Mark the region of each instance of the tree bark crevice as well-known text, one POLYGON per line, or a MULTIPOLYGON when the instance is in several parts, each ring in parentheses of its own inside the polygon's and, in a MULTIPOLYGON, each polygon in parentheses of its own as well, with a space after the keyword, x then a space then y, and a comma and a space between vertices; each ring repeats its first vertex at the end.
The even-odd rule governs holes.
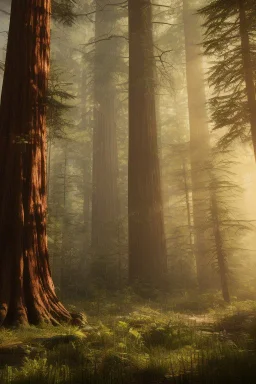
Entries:
POLYGON ((47 244, 46 227, 46 94, 49 71, 50 32, 50 16, 51 0, 27 0, 22 2, 13 1, 12 5, 4 76, 0 109, 0 177, 1 181, 0 192, 0 325, 38 324, 43 321, 53 324, 71 321, 72 316, 57 299, 50 271, 47 244))

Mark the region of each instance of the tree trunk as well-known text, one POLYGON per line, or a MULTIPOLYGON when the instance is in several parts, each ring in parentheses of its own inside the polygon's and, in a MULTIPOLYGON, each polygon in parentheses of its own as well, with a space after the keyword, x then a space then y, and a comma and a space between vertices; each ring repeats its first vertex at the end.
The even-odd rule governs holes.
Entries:
POLYGON ((253 69, 253 65, 251 55, 251 50, 249 34, 247 25, 247 21, 245 7, 243 0, 238 0, 239 14, 239 28, 241 40, 241 46, 243 62, 243 66, 246 89, 250 118, 251 131, 254 153, 256 160, 256 105, 254 76, 253 69))
POLYGON ((52 143, 52 139, 48 140, 47 149, 47 164, 48 162, 47 171, 46 179, 47 189, 47 196, 49 196, 50 192, 50 186, 51 168, 51 155, 52 143))
POLYGON ((223 244, 220 226, 219 219, 218 207, 217 198, 215 191, 211 191, 211 205, 212 215, 214 227, 214 233, 215 243, 219 272, 221 283, 222 294, 225 301, 229 303, 230 301, 230 297, 228 284, 227 267, 225 257, 225 252, 223 248, 223 244))
POLYGON ((93 142, 93 169, 92 182, 93 186, 92 195, 92 236, 91 240, 92 250, 92 269, 91 273, 100 277, 102 281, 113 283, 113 277, 111 271, 113 265, 112 258, 117 246, 118 222, 118 200, 117 179, 118 167, 117 150, 116 127, 116 91, 113 84, 114 80, 115 64, 117 59, 116 54, 117 44, 115 40, 111 39, 106 42, 106 37, 111 31, 115 22, 115 11, 104 13, 102 9, 109 2, 105 0, 103 1, 97 1, 96 8, 95 40, 96 40, 95 52, 94 83, 94 119, 93 142), (101 39, 105 41, 98 41, 101 39))
POLYGON ((186 161, 184 158, 183 160, 182 166, 183 172, 184 188, 186 200, 187 223, 188 224, 189 234, 189 244, 191 255, 191 263, 195 264, 194 249, 194 236, 192 228, 192 211, 190 201, 190 190, 189 186, 188 177, 189 172, 187 170, 186 161))
POLYGON ((0 109, 0 178, 1 182, 0 193, 0 324, 6 325, 15 324, 37 324, 43 321, 55 324, 59 322, 71 320, 71 316, 56 297, 49 267, 46 231, 46 106, 46 92, 49 69, 50 23, 50 0, 25 0, 21 2, 13 1, 12 5, 5 70, 0 109))
POLYGON ((91 154, 92 150, 91 146, 92 142, 90 126, 91 124, 90 120, 92 119, 91 112, 89 111, 87 106, 88 102, 87 81, 87 77, 85 67, 82 71, 81 88, 81 130, 83 133, 86 132, 88 137, 86 143, 83 143, 82 149, 84 154, 82 159, 83 179, 83 216, 84 230, 85 234, 83 244, 83 256, 85 257, 89 247, 90 241, 88 243, 88 236, 91 230, 90 226, 91 196, 91 182, 92 176, 91 172, 92 166, 92 158, 91 154))
POLYGON ((82 182, 81 186, 82 190, 83 208, 83 235, 81 247, 81 256, 78 265, 78 276, 84 281, 88 282, 90 275, 90 265, 91 260, 90 256, 91 238, 91 210, 92 188, 92 134, 91 123, 93 116, 93 112, 88 102, 90 95, 88 91, 88 85, 87 68, 85 62, 82 62, 81 81, 81 103, 80 107, 81 113, 80 131, 82 135, 86 137, 86 141, 81 143, 80 149, 81 157, 80 163, 82 174, 82 182))
POLYGON ((49 177, 51 187, 49 193, 47 194, 48 208, 48 233, 51 236, 52 242, 49 242, 50 262, 52 277, 54 281, 56 290, 61 299, 61 276, 62 260, 61 262, 62 254, 62 225, 64 212, 63 203, 63 166, 64 160, 63 145, 63 141, 59 141, 55 140, 52 144, 52 148, 51 171, 49 177))
POLYGON ((63 196, 62 204, 63 208, 61 216, 61 234, 62 238, 61 243, 60 260, 59 268, 58 272, 60 277, 58 278, 60 285, 59 285, 61 297, 65 297, 67 293, 67 289, 65 290, 70 284, 70 278, 71 280, 70 271, 70 265, 71 267, 70 257, 68 257, 68 252, 71 247, 70 245, 71 241, 70 236, 70 229, 68 228, 69 220, 69 214, 67 204, 68 190, 67 192, 68 186, 68 154, 69 152, 68 143, 64 140, 62 144, 62 152, 63 158, 62 167, 63 187, 63 196))
POLYGON ((165 242, 162 199, 160 181, 160 175, 157 138, 154 80, 154 60, 152 26, 152 12, 149 0, 128 0, 129 18, 129 133, 128 189, 129 249, 129 274, 130 282, 142 281, 162 285, 167 269, 166 246, 165 242))
POLYGON ((201 41, 200 26, 198 18, 195 14, 195 10, 189 8, 189 0, 183 0, 183 13, 185 38, 186 70, 189 118, 190 134, 190 146, 191 174, 193 205, 193 214, 195 237, 195 249, 198 281, 199 287, 202 290, 212 287, 212 273, 209 257, 209 245, 207 244, 209 240, 205 236, 206 218, 210 205, 210 199, 209 192, 207 191, 209 179, 207 168, 207 162, 209 161, 210 141, 208 125, 207 121, 206 100, 202 53, 199 45, 201 41))

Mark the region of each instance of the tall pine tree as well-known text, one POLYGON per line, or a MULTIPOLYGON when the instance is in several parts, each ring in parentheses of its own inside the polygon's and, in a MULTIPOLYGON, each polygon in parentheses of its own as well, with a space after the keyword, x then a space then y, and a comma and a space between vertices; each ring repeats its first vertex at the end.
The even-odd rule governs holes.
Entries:
POLYGON ((205 29, 204 36, 204 53, 210 57, 212 64, 210 67, 208 76, 210 85, 213 91, 213 96, 210 102, 212 120, 214 124, 214 129, 224 129, 224 133, 220 142, 226 146, 232 143, 237 139, 244 141, 252 140, 255 154, 256 152, 256 109, 255 86, 256 60, 255 5, 254 0, 213 0, 198 12, 204 16, 205 20, 203 25, 205 29))

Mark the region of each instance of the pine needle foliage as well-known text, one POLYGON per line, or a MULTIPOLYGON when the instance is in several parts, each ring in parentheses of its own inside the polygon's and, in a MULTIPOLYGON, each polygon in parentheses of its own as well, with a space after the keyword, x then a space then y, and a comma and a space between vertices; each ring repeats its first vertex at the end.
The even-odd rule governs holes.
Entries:
MULTIPOLYGON (((214 130, 226 129, 220 140, 220 144, 225 148, 236 140, 244 142, 251 139, 250 132, 250 111, 248 102, 245 78, 245 70, 241 38, 239 8, 238 0, 211 0, 209 4, 198 11, 204 18, 203 29, 204 27, 204 54, 209 57, 210 64, 210 68, 208 72, 208 78, 209 84, 212 89, 213 95, 209 102, 210 106, 211 116, 214 126, 214 130)), ((243 4, 246 16, 246 26, 250 41, 250 54, 253 73, 256 81, 256 38, 255 23, 256 15, 255 2, 252 0, 244 0, 243 4)))
POLYGON ((244 235, 253 229, 253 223, 243 219, 237 205, 242 195, 242 190, 237 181, 237 176, 233 170, 235 168, 236 162, 229 151, 221 151, 217 148, 212 150, 211 159, 208 164, 209 182, 208 186, 209 190, 211 204, 207 216, 207 225, 204 231, 208 233, 209 240, 212 245, 210 249, 210 254, 213 268, 216 269, 220 277, 221 287, 224 300, 230 302, 229 284, 237 279, 236 264, 239 257, 239 252, 240 242, 244 235))
POLYGON ((62 80, 63 76, 62 70, 54 65, 50 73, 49 86, 47 96, 47 119, 49 130, 48 138, 62 138, 65 136, 64 132, 65 128, 72 128, 73 124, 70 119, 68 119, 65 112, 74 106, 70 103, 75 99, 75 96, 69 91, 72 85, 73 84, 62 80))
POLYGON ((76 0, 53 0, 52 3, 52 15, 54 20, 63 24, 67 26, 72 26, 74 22, 76 17, 74 11, 74 7, 76 4, 76 0))

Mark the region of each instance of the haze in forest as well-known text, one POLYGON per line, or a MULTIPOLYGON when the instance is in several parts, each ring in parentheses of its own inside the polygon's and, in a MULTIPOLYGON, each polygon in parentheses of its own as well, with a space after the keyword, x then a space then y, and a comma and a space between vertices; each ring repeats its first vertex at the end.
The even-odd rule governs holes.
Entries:
MULTIPOLYGON (((51 263, 55 284, 61 295, 72 294, 73 290, 90 290, 92 265, 96 263, 96 279, 102 280, 100 284, 126 284, 128 263, 128 86, 129 65, 127 9, 125 5, 98 5, 99 10, 93 13, 93 5, 75 1, 70 7, 64 5, 64 12, 61 20, 51 22, 51 69, 49 82, 50 102, 48 109, 47 181, 48 203, 48 237, 51 263), (102 108, 100 122, 95 114, 101 104, 102 108), (67 16, 68 10, 78 16, 67 16)), ((198 252, 208 253, 208 261, 202 268, 218 269, 212 248, 210 229, 202 217, 207 215, 207 203, 202 207, 207 196, 207 175, 203 176, 204 170, 194 172, 192 168, 201 168, 205 150, 218 148, 217 162, 227 175, 218 175, 230 183, 221 198, 235 221, 249 224, 250 230, 237 229, 239 234, 229 232, 230 266, 235 280, 239 280, 242 285, 254 280, 255 264, 255 239, 253 227, 256 214, 256 208, 253 203, 256 179, 253 152, 249 139, 242 143, 238 140, 226 148, 218 145, 227 128, 214 131, 215 122, 211 118, 210 100, 214 97, 214 87, 210 86, 209 74, 213 65, 213 56, 203 56, 203 16, 195 15, 198 8, 206 6, 207 2, 195 3, 184 0, 184 4, 178 1, 171 5, 167 1, 152 7, 154 46, 154 80, 153 88, 155 93, 158 145, 168 266, 169 272, 168 282, 174 290, 187 289, 187 281, 195 288, 197 284, 195 264, 198 252), (197 204, 202 208, 205 212, 197 214, 197 204), (194 146, 189 160, 189 147, 194 146), (232 185, 241 189, 234 193, 232 185), (197 241, 201 243, 199 252, 197 241)), ((1 0, 1 61, 3 65, 6 51, 8 25, 11 2, 1 0)), ((135 169, 140 162, 139 152, 131 168, 135 169)), ((138 52, 134 64, 140 60, 138 52)), ((134 114, 135 121, 140 117, 134 114)))
MULTIPOLYGON (((244 352, 251 351, 256 307, 256 203, 256 96, 255 92, 256 62, 255 34, 256 12, 253 0, 164 0, 151 2, 147 0, 92 0, 30 0, 21 5, 15 0, 0 0, 0 327, 14 327, 40 326, 44 323, 72 328, 71 342, 77 342, 76 337, 92 337, 92 360, 96 356, 97 336, 99 345, 117 356, 121 365, 135 353, 130 338, 134 337, 143 368, 159 353, 154 348, 164 348, 163 356, 176 348, 188 358, 184 346, 204 352, 204 344, 198 341, 199 331, 219 334, 212 350, 227 339, 241 349, 243 342, 229 335, 230 317, 246 313, 252 322, 249 326, 243 317, 241 328, 248 336, 244 352), (184 341, 193 326, 185 322, 195 321, 195 341, 184 341), (179 345, 175 328, 179 322, 186 335, 179 345), (112 345, 111 336, 120 340, 112 345)), ((176 365, 172 373, 170 360, 167 371, 161 365, 166 381, 181 374, 176 365)), ((140 382, 150 384, 144 375, 140 382)), ((99 368, 104 366, 101 354, 99 368)))

